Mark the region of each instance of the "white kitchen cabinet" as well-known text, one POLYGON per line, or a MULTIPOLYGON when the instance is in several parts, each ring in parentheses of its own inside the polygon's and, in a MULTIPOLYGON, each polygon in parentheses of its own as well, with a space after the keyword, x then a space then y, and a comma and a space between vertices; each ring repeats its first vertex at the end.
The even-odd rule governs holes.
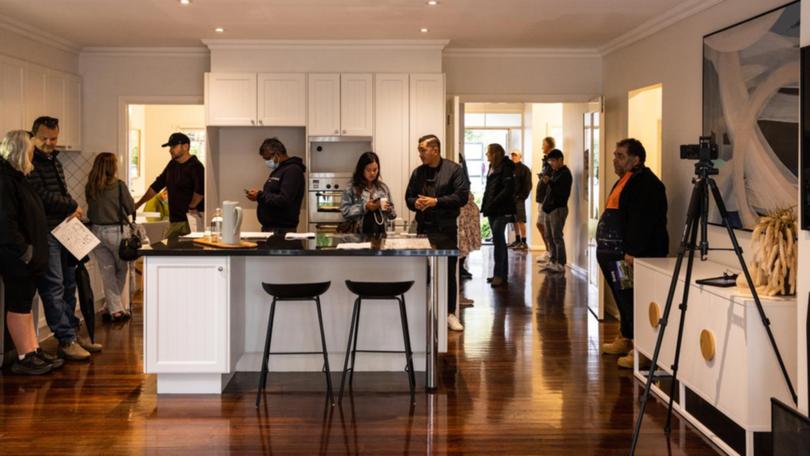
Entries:
POLYGON ((257 125, 272 126, 306 126, 306 73, 259 73, 258 78, 257 125))
POLYGON ((374 149, 380 158, 382 174, 386 183, 392 191, 392 201, 399 214, 407 214, 407 209, 405 205, 405 192, 410 174, 409 161, 409 83, 409 74, 375 74, 374 124, 376 125, 374 140, 374 149))
POLYGON ((257 125, 257 73, 205 73, 205 99, 207 124, 213 126, 246 126, 257 125))
POLYGON ((341 77, 340 110, 341 135, 348 136, 371 136, 373 132, 373 74, 364 74, 342 73, 341 77))
MULTIPOLYGON (((418 145, 418 138, 428 134, 436 135, 444 146, 445 130, 445 86, 444 73, 411 73, 410 78, 410 150, 416 150, 418 145)), ((413 169, 421 164, 417 154, 409 154, 409 169, 413 169)), ((444 156, 444 147, 442 151, 444 156)))
POLYGON ((339 135, 341 126, 340 118, 341 114, 340 74, 336 73, 322 74, 311 74, 309 75, 308 90, 308 135, 313 136, 339 135))
POLYGON ((64 97, 65 91, 64 76, 54 71, 46 71, 44 78, 44 111, 42 115, 53 117, 60 120, 60 128, 64 115, 64 97))
POLYGON ((25 114, 25 119, 24 124, 30 129, 35 119, 46 114, 46 106, 45 99, 46 95, 45 86, 46 69, 32 64, 26 64, 24 71, 25 114))
POLYGON ((24 63, 14 60, 0 57, 0 107, 0 135, 12 130, 29 129, 31 125, 25 126, 25 106, 24 85, 23 81, 24 75, 24 63))
POLYGON ((228 346, 229 290, 229 257, 145 257, 145 369, 147 373, 168 374, 187 373, 220 375, 230 370, 228 346))
POLYGON ((64 146, 67 150, 81 150, 82 146, 82 136, 81 132, 82 122, 82 86, 80 77, 70 75, 66 75, 63 79, 63 113, 60 119, 60 136, 59 143, 64 146))

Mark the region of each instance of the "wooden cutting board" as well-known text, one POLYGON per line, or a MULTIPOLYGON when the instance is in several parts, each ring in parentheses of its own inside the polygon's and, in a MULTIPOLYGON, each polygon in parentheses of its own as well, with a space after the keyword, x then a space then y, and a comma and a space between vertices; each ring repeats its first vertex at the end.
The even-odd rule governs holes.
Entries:
POLYGON ((241 240, 239 244, 228 244, 220 242, 215 242, 211 241, 210 237, 203 237, 192 240, 194 241, 192 242, 209 247, 219 248, 238 249, 244 249, 253 248, 257 247, 257 243, 241 240))

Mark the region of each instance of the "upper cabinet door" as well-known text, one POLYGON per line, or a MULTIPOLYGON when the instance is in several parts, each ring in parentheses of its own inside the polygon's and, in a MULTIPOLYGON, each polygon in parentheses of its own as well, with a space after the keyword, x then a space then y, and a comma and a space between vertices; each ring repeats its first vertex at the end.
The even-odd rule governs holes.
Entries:
POLYGON ((259 73, 258 78, 258 124, 268 126, 306 126, 306 75, 302 73, 259 73))
POLYGON ((45 110, 43 114, 52 117, 63 120, 64 114, 64 76, 60 74, 50 71, 45 72, 44 83, 45 91, 44 108, 45 110))
POLYGON ((341 135, 354 136, 371 136, 373 132, 373 74, 355 74, 343 73, 341 77, 341 135))
POLYGON ((4 59, 0 58, 0 107, 0 134, 13 130, 30 129, 31 125, 26 123, 25 114, 25 100, 23 79, 24 77, 24 63, 17 61, 4 59))
POLYGON ((257 73, 206 73, 205 102, 207 109, 207 124, 214 126, 247 126, 256 125, 257 113, 257 73))
MULTIPOLYGON (((411 143, 410 150, 416 150, 419 137, 430 134, 436 135, 444 145, 445 131, 445 88, 444 73, 411 73, 410 78, 410 135, 411 143)), ((410 169, 414 169, 421 164, 417 154, 410 154, 410 169)))
POLYGON ((318 74, 310 73, 308 84, 308 135, 313 136, 340 135, 341 113, 340 73, 323 74, 318 74))
POLYGON ((81 93, 81 79, 74 76, 67 76, 64 80, 64 98, 63 121, 60 121, 60 142, 67 150, 81 150, 81 116, 82 112, 81 93))

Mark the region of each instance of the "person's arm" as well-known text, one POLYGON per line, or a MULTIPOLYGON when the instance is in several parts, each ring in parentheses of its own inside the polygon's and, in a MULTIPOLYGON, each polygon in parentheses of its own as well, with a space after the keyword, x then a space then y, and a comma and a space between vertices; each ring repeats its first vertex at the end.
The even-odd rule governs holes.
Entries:
POLYGON ((27 263, 24 258, 29 250, 29 245, 21 231, 18 222, 19 216, 15 192, 12 192, 8 186, 2 186, 0 194, 0 255, 4 258, 14 258, 27 263))
POLYGON ((525 193, 521 199, 524 200, 529 198, 533 186, 533 181, 532 174, 530 169, 526 168, 526 172, 524 178, 524 183, 525 193))
POLYGON ((411 175, 406 191, 406 204, 409 210, 416 212, 417 211, 415 203, 418 198, 420 190, 417 186, 418 186, 417 180, 417 170, 414 170, 411 175))
POLYGON ((502 205, 514 203, 513 196, 515 192, 515 181, 514 174, 508 167, 504 167, 502 174, 502 182, 503 184, 501 190, 494 196, 489 204, 490 207, 498 207, 502 205))
POLYGON ((142 206, 146 202, 152 199, 156 194, 160 192, 165 188, 166 184, 166 177, 167 173, 168 165, 167 165, 159 176, 155 180, 147 190, 146 192, 135 204, 134 210, 136 210, 142 206))
POLYGON ((197 166, 194 167, 193 172, 194 193, 187 209, 190 212, 196 212, 198 206, 202 201, 204 197, 205 174, 204 167, 201 163, 197 162, 197 166))
POLYGON ((570 196, 573 180, 571 173, 569 169, 567 172, 562 175, 559 184, 558 182, 560 199, 559 202, 559 206, 563 207, 567 206, 567 203, 570 196))
POLYGON ((46 210, 51 213, 57 213, 70 215, 76 212, 78 208, 78 204, 69 194, 64 195, 60 192, 48 191, 45 186, 44 177, 41 172, 37 172, 36 169, 30 173, 27 178, 34 190, 40 197, 46 210))
POLYGON ((383 183, 382 186, 386 196, 388 200, 389 210, 385 213, 390 220, 396 219, 396 215, 397 216, 391 193, 389 187, 383 183))
POLYGON ((259 201, 271 207, 282 208, 289 208, 294 202, 295 195, 300 192, 304 185, 303 172, 298 167, 295 171, 289 170, 283 174, 280 186, 280 190, 277 194, 263 191, 259 192, 257 197, 259 201))
POLYGON ((362 198, 358 198, 355 201, 355 193, 353 188, 348 188, 342 193, 340 210, 342 215, 345 220, 352 220, 360 218, 365 214, 365 204, 362 198))
MULTIPOLYGON (((642 255, 651 241, 651 237, 655 234, 651 227, 652 219, 660 210, 662 187, 650 188, 652 186, 634 186, 630 188, 629 181, 622 192, 622 197, 620 207, 625 213, 625 227, 623 239, 624 253, 634 258, 642 255), (627 205, 626 210, 621 207, 622 203, 627 205), (632 191, 625 195, 628 190, 632 191)), ((663 198, 666 198, 664 193, 663 198)))
POLYGON ((135 202, 126 185, 123 180, 119 180, 119 184, 121 193, 121 200, 125 215, 130 215, 135 213, 135 202))
POLYGON ((465 176, 462 169, 459 165, 454 171, 450 178, 453 189, 453 192, 447 195, 437 197, 437 199, 435 207, 442 208, 461 208, 468 202, 468 195, 470 187, 469 182, 465 176))

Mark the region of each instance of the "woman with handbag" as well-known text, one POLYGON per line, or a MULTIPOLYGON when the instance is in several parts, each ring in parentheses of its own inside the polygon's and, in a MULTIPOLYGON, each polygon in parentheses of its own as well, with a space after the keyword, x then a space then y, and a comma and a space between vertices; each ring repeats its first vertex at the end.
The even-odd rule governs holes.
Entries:
POLYGON ((28 132, 21 130, 8 132, 0 144, 0 276, 2 276, 7 326, 18 355, 11 368, 12 373, 26 375, 42 375, 62 366, 63 361, 42 350, 39 346, 31 311, 36 288, 35 281, 46 273, 48 262, 47 222, 43 203, 25 177, 33 170, 32 159, 35 151, 28 132))
POLYGON ((378 155, 373 152, 366 152, 360 156, 353 175, 351 187, 343 192, 341 204, 341 212, 346 222, 341 225, 351 224, 350 230, 344 228, 339 231, 356 232, 372 235, 385 234, 385 221, 395 219, 396 215, 389 188, 380 179, 380 164, 378 155))
POLYGON ((118 161, 114 153, 104 152, 96 155, 85 189, 88 210, 87 215, 92 225, 91 229, 101 242, 93 251, 97 260, 104 284, 107 316, 114 321, 129 319, 129 296, 125 293, 129 269, 128 261, 118 254, 122 241, 128 241, 130 234, 130 228, 126 219, 128 215, 134 213, 134 201, 125 183, 117 177, 118 161))

